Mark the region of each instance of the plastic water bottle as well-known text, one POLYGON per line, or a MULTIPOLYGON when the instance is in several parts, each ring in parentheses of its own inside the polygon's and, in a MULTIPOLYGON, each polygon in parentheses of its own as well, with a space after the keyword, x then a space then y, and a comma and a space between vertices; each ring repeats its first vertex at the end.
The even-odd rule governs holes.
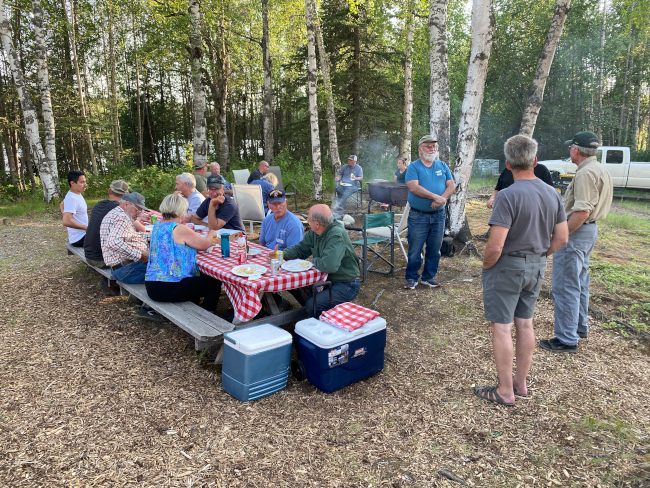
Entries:
POLYGON ((230 256, 230 246, 229 235, 225 233, 221 233, 221 253, 223 258, 229 258, 230 256))
POLYGON ((241 232, 237 240, 238 254, 238 263, 241 265, 246 263, 247 261, 246 246, 246 240, 242 233, 241 232))

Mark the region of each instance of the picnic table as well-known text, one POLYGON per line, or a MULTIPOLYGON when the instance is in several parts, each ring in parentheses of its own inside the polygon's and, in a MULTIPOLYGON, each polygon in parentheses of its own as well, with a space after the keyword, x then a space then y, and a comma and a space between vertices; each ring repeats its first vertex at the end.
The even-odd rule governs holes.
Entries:
POLYGON ((247 278, 237 276, 232 273, 232 268, 238 265, 236 248, 231 247, 231 257, 225 259, 221 255, 221 248, 219 244, 215 244, 209 251, 197 253, 197 263, 201 272, 222 281, 223 286, 234 308, 235 317, 239 324, 250 321, 257 315, 262 308, 261 295, 268 303, 273 315, 262 320, 279 325, 292 321, 291 317, 301 315, 303 319, 306 312, 302 309, 279 314, 271 293, 305 287, 326 280, 327 274, 320 271, 313 267, 307 271, 295 272, 290 272, 280 269, 278 276, 270 276, 270 266, 266 258, 268 249, 260 245, 248 242, 249 248, 260 250, 260 254, 248 257, 247 264, 260 264, 269 270, 258 280, 251 281, 247 278))

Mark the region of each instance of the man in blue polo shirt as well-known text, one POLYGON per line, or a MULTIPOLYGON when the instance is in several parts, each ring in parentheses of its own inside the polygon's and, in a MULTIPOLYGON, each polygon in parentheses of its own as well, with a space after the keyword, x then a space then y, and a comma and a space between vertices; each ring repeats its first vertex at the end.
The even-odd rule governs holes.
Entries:
POLYGON ((302 240, 304 233, 304 228, 302 223, 299 218, 287 210, 287 205, 285 193, 282 189, 275 189, 270 192, 267 203, 272 213, 266 216, 262 223, 261 231, 259 239, 260 244, 272 250, 276 249, 282 252, 285 248, 294 246, 302 240))
POLYGON ((419 140, 418 147, 420 158, 409 165, 405 179, 409 191, 408 199, 411 209, 408 216, 408 227, 407 238, 409 246, 405 289, 413 289, 418 285, 419 271, 422 263, 421 254, 426 242, 426 251, 421 283, 434 288, 441 286, 434 279, 438 269, 439 260, 441 255, 440 250, 444 235, 445 214, 444 210, 447 201, 455 189, 455 185, 449 167, 445 163, 436 159, 437 151, 437 139, 431 135, 426 135, 419 140))

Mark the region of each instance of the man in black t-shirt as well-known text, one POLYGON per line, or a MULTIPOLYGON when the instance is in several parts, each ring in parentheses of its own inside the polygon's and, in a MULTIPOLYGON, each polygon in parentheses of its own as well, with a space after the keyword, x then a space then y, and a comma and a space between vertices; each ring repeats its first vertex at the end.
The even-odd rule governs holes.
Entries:
POLYGON ((101 223, 106 214, 118 206, 124 195, 129 193, 129 185, 122 180, 113 180, 108 191, 108 199, 98 202, 92 209, 91 216, 89 220, 84 243, 84 253, 88 264, 98 268, 107 268, 103 258, 100 239, 100 229, 101 223))
MULTIPOLYGON (((499 191, 509 187, 514 183, 514 179, 512 171, 506 168, 505 168, 500 175, 492 195, 486 204, 487 208, 492 209, 494 201, 499 191)), ((539 179, 550 186, 553 186, 553 184, 550 172, 543 164, 536 163, 534 170, 534 175, 539 179)))
POLYGON ((260 180, 267 172, 269 167, 269 163, 263 159, 259 164, 258 169, 254 170, 250 175, 247 181, 247 184, 251 184, 253 181, 260 180))
POLYGON ((224 195, 223 180, 219 175, 210 175, 207 179, 207 188, 209 193, 209 197, 205 199, 191 218, 191 222, 198 225, 205 225, 204 218, 208 216, 208 225, 211 230, 227 229, 240 231, 246 233, 245 228, 236 203, 234 199, 228 195, 224 195))

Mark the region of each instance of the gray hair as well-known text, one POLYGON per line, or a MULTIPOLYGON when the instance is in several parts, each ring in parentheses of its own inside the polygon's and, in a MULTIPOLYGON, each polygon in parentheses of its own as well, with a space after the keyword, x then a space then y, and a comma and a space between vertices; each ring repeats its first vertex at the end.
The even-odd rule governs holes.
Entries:
POLYGON ((185 198, 176 194, 170 194, 165 197, 160 205, 159 210, 163 216, 164 219, 171 219, 179 217, 187 213, 189 205, 188 200, 185 198))
POLYGON ((597 154, 598 148, 589 148, 578 146, 576 146, 580 155, 584 157, 596 156, 597 154))
POLYGON ((210 168, 212 168, 216 167, 220 169, 220 167, 219 163, 215 162, 209 164, 210 168))
POLYGON ((537 152, 538 143, 533 138, 522 135, 516 135, 509 138, 504 145, 504 152, 507 160, 513 170, 527 170, 533 168, 534 162, 537 152))
POLYGON ((321 226, 326 227, 330 225, 333 222, 334 218, 331 214, 329 215, 324 215, 316 211, 315 210, 312 214, 311 220, 318 222, 321 226))
POLYGON ((185 172, 177 176, 176 179, 180 179, 181 183, 187 183, 191 189, 196 187, 196 180, 195 176, 189 173, 185 172))

